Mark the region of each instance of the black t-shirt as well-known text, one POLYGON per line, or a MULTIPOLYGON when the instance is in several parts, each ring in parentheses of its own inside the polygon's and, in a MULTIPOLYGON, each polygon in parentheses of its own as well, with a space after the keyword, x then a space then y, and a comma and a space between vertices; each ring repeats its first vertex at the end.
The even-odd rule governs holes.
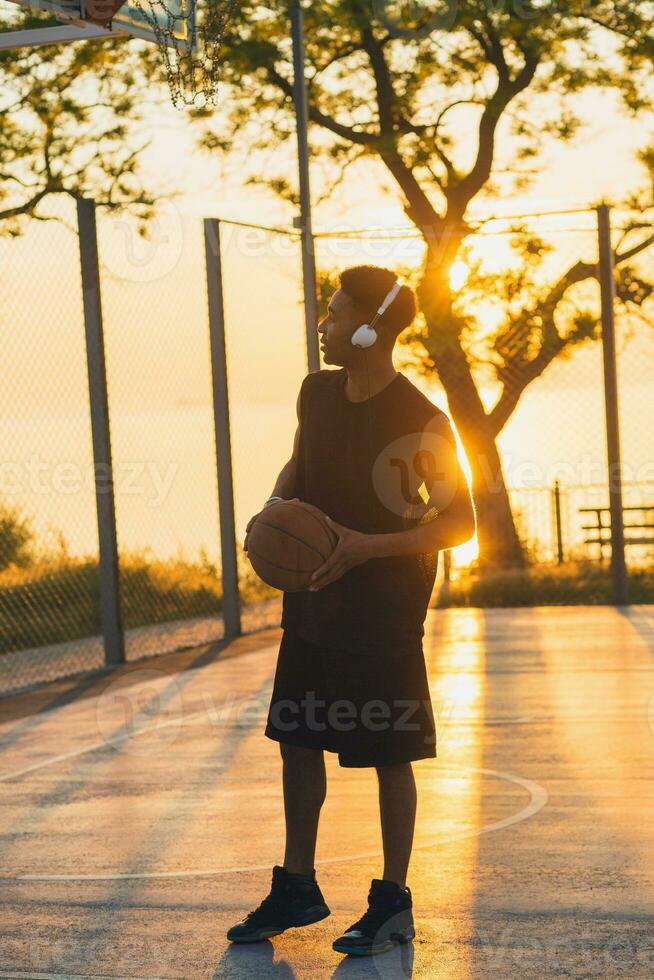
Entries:
MULTIPOLYGON (((388 385, 370 399, 354 403, 345 396, 347 373, 345 369, 314 371, 303 379, 300 395, 300 425, 296 493, 298 498, 314 505, 342 525, 367 533, 389 533, 406 530, 436 515, 414 490, 425 474, 416 475, 412 463, 420 435, 429 421, 439 414, 445 421, 444 431, 454 445, 454 437, 445 414, 426 398, 400 371, 388 385)), ((421 652, 426 614, 435 579, 438 552, 427 554, 373 558, 351 569, 335 581, 316 591, 284 592, 281 627, 295 629, 306 641, 366 654, 381 650, 402 654, 421 652)), ((429 482, 427 474, 422 493, 429 482)))

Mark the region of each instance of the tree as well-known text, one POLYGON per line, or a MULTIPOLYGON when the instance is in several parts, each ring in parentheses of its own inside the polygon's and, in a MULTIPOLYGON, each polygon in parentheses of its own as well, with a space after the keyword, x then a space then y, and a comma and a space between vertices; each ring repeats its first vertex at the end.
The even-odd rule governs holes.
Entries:
MULTIPOLYGON (((421 338, 425 371, 439 376, 471 466, 481 555, 486 566, 523 563, 525 557, 514 524, 496 440, 524 389, 563 348, 553 319, 559 299, 581 279, 597 275, 594 267, 580 261, 546 294, 511 312, 493 342, 496 371, 502 387, 497 404, 487 411, 482 404, 470 341, 475 327, 458 307, 449 282, 449 270, 475 227, 469 215, 472 203, 527 187, 535 172, 534 166, 548 139, 571 140, 582 125, 569 97, 592 86, 618 91, 633 115, 647 107, 645 92, 654 40, 650 3, 555 0, 549 3, 514 0, 512 5, 494 0, 442 0, 433 19, 419 6, 386 0, 318 0, 305 9, 308 87, 313 153, 337 170, 326 183, 333 186, 356 160, 381 169, 403 201, 405 212, 424 240, 425 250, 418 291, 426 327, 421 338), (507 336, 521 330, 532 339, 528 345, 507 343, 507 336)), ((223 51, 222 80, 228 87, 228 120, 221 114, 219 132, 208 123, 201 142, 208 151, 228 150, 246 135, 250 151, 282 145, 294 136, 292 108, 292 69, 287 0, 274 0, 265 7, 245 0, 227 35, 223 51)), ((293 201, 296 193, 282 172, 273 173, 269 164, 261 181, 293 201)), ((590 329, 583 317, 577 330, 590 329)))
MULTIPOLYGON (((18 234, 25 217, 44 219, 43 201, 53 195, 92 196, 100 206, 115 210, 129 205, 145 218, 154 203, 153 195, 146 189, 138 170, 139 158, 147 143, 136 144, 129 137, 130 128, 140 117, 146 78, 150 92, 159 72, 157 53, 140 44, 124 40, 82 41, 60 45, 0 51, 0 234, 18 234)), ((28 29, 57 22, 21 9, 11 19, 4 11, 0 27, 2 31, 28 29)))
POLYGON ((24 516, 18 507, 12 507, 0 500, 0 573, 13 564, 20 567, 28 566, 34 557, 34 540, 35 536, 31 519, 24 516))

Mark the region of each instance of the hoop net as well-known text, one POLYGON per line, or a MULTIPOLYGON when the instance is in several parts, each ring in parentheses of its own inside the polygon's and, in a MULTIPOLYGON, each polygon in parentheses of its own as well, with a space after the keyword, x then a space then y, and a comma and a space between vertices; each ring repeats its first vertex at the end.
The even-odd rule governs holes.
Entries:
POLYGON ((166 73, 173 105, 199 108, 217 103, 217 91, 219 76, 219 58, 225 31, 239 0, 208 0, 204 3, 201 19, 197 17, 197 0, 184 0, 175 10, 164 0, 130 0, 132 6, 138 9, 153 32, 160 51, 166 73))

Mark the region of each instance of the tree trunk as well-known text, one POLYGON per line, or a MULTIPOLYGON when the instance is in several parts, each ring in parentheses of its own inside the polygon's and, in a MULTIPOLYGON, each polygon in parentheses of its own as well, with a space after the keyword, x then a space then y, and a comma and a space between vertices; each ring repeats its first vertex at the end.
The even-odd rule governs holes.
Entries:
POLYGON ((516 530, 499 454, 484 407, 477 390, 466 354, 461 344, 461 325, 453 312, 447 272, 450 262, 439 262, 435 268, 433 261, 428 263, 418 290, 421 308, 426 320, 429 335, 423 342, 447 394, 449 409, 465 449, 472 473, 472 493, 476 511, 479 548, 479 566, 481 572, 500 567, 524 567, 525 561, 524 552, 516 530))

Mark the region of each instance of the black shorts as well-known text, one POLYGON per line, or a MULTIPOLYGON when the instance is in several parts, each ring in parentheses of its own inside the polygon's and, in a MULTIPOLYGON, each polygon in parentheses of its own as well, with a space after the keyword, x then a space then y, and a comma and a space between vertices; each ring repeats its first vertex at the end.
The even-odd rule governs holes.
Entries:
POLYGON ((282 635, 265 732, 265 736, 282 743, 336 752, 341 767, 377 767, 436 757, 436 729, 423 653, 358 655, 309 643, 287 628, 282 635))

